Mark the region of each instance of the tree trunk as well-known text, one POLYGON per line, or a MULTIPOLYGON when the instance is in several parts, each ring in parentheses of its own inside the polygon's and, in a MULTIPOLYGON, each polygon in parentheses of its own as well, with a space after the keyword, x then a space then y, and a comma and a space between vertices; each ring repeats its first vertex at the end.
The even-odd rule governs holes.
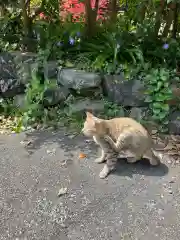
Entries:
POLYGON ((175 8, 174 12, 174 16, 173 29, 173 30, 172 36, 175 40, 177 35, 178 29, 178 15, 179 5, 177 2, 175 8))
POLYGON ((163 16, 163 12, 166 4, 166 1, 165 0, 161 0, 160 5, 157 10, 156 13, 155 25, 154 30, 154 34, 157 38, 159 31, 159 30, 161 26, 161 21, 163 16))
POLYGON ((176 8, 176 4, 172 3, 168 5, 169 9, 168 13, 166 17, 166 24, 162 35, 165 39, 167 37, 170 30, 171 25, 173 21, 175 8, 176 8))
POLYGON ((22 15, 23 29, 23 33, 24 37, 23 42, 23 49, 26 50, 27 50, 28 46, 28 42, 29 30, 29 18, 27 13, 26 4, 25 0, 21 0, 20 2, 22 11, 22 15))
MULTIPOLYGON (((28 15, 28 11, 30 7, 30 0, 26 1, 24 0, 20 0, 21 7, 22 11, 22 15, 23 29, 23 44, 22 48, 27 51, 34 51, 36 47, 34 42, 33 35, 32 27, 32 23, 35 17, 40 13, 41 9, 39 8, 31 18, 30 13, 28 15)), ((43 3, 44 0, 41 2, 43 3)))
POLYGON ((24 35, 27 36, 28 34, 28 24, 29 26, 28 21, 29 21, 28 18, 26 6, 25 0, 22 0, 20 1, 21 5, 22 13, 23 23, 23 27, 24 35))
POLYGON ((91 1, 89 0, 85 0, 85 5, 86 21, 86 28, 87 34, 89 37, 94 35, 96 30, 96 23, 98 8, 99 4, 99 0, 96 0, 95 4, 95 8, 93 10, 91 6, 91 1))
POLYGON ((110 0, 109 3, 109 23, 111 24, 112 22, 112 24, 116 23, 117 19, 117 0, 110 0))
POLYGON ((0 7, 0 17, 1 17, 5 16, 6 12, 6 9, 4 5, 2 4, 0 7))
POLYGON ((146 13, 149 1, 150 0, 144 0, 141 6, 139 14, 139 22, 143 22, 145 18, 146 13))

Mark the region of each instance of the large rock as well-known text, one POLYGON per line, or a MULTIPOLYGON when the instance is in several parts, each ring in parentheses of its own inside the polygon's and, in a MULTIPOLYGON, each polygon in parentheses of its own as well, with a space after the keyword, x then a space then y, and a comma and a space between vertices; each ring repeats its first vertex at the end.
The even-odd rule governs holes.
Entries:
POLYGON ((32 73, 45 79, 57 79, 58 65, 59 64, 55 61, 53 61, 45 62, 41 67, 40 62, 38 64, 38 55, 34 53, 28 53, 14 52, 13 51, 12 56, 14 56, 14 60, 16 64, 16 69, 18 76, 19 79, 25 84, 30 81, 32 77, 32 73))
POLYGON ((130 111, 129 117, 134 119, 138 121, 139 122, 144 121, 147 116, 147 109, 146 107, 142 107, 136 108, 138 107, 133 107, 130 111))
POLYGON ((58 69, 58 62, 54 61, 50 61, 44 64, 44 78, 47 79, 57 79, 58 69))
POLYGON ((69 114, 73 114, 75 113, 80 114, 78 113, 82 114, 81 113, 83 114, 86 111, 90 111, 94 113, 94 114, 103 112, 104 110, 104 102, 101 100, 82 99, 80 99, 71 104, 69 104, 69 114))
POLYGON ((13 100, 13 103, 16 108, 23 109, 25 106, 25 101, 26 97, 25 94, 19 94, 15 96, 13 100))
POLYGON ((174 112, 170 115, 169 128, 169 133, 179 135, 180 133, 180 111, 176 111, 174 112))
MULTIPOLYGON (((44 79, 56 79, 57 81, 57 69, 58 65, 57 62, 52 61, 48 62, 41 66, 38 62, 37 58, 37 54, 26 52, 19 52, 15 51, 17 52, 6 53, 6 52, 0 54, 0 74, 1 72, 0 79, 0 95, 4 97, 13 97, 24 92, 27 83, 31 82, 32 77, 36 76, 38 78, 42 79, 43 83, 44 79)), ((57 94, 57 90, 56 92, 55 96, 57 94)))
POLYGON ((4 52, 0 54, 0 96, 6 97, 10 97, 14 96, 19 93, 23 91, 23 87, 21 83, 19 82, 18 77, 16 71, 16 66, 12 55, 8 53, 4 52))
POLYGON ((132 109, 131 107, 130 113, 128 117, 130 117, 134 119, 140 123, 151 133, 152 131, 156 131, 158 128, 157 122, 156 124, 152 119, 151 115, 147 107, 142 107, 136 108, 138 107, 133 107, 132 109))
POLYGON ((146 106, 145 100, 145 96, 144 92, 145 88, 141 80, 125 80, 123 74, 119 74, 121 75, 106 75, 104 76, 103 87, 104 93, 108 98, 111 102, 122 105, 126 107, 137 107, 146 106))
POLYGON ((9 53, 4 52, 0 54, 0 95, 4 97, 13 97, 17 95, 18 94, 23 93, 25 88, 25 84, 31 79, 31 75, 32 67, 31 63, 33 63, 35 59, 35 58, 34 54, 26 53, 15 52, 9 53))
MULTIPOLYGON (((43 98, 43 102, 42 102, 45 107, 53 106, 62 103, 64 103, 69 94, 69 90, 63 87, 53 86, 55 87, 51 87, 44 92, 43 98)), ((14 97, 14 101, 13 102, 15 107, 22 109, 25 107, 25 101, 26 95, 24 94, 19 94, 14 97)))
POLYGON ((95 95, 97 94, 100 88, 101 82, 101 77, 99 74, 93 73, 88 73, 84 71, 74 69, 70 68, 67 68, 63 69, 59 69, 58 76, 58 84, 59 84, 68 88, 75 91, 81 95, 86 95, 84 96, 93 95, 91 94, 95 95))
POLYGON ((64 102, 70 93, 69 90, 64 87, 60 87, 57 86, 53 87, 52 87, 46 90, 44 94, 44 98, 43 102, 44 106, 52 106, 56 105, 60 103, 64 103, 64 102))
POLYGON ((20 82, 25 85, 32 79, 32 73, 38 71, 38 66, 36 62, 37 56, 37 54, 26 52, 13 52, 11 53, 14 58, 14 61, 16 65, 16 70, 19 82, 20 82))

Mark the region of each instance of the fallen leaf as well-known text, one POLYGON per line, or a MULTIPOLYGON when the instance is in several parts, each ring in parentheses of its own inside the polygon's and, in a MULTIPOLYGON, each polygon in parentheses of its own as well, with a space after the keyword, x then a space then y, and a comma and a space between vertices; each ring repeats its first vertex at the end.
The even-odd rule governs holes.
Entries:
POLYGON ((175 144, 177 148, 179 148, 180 150, 180 144, 175 144))
POLYGON ((31 141, 21 141, 20 144, 27 146, 28 146, 33 142, 31 141))
POLYGON ((170 135, 171 139, 176 142, 179 142, 180 141, 179 136, 174 135, 170 135))
POLYGON ((168 155, 169 155, 173 156, 178 155, 178 152, 176 151, 168 151, 168 155))
POLYGON ((79 156, 80 159, 86 158, 86 155, 84 153, 80 153, 79 156))
POLYGON ((171 150, 176 149, 176 146, 172 144, 168 144, 163 150, 171 150))
POLYGON ((57 196, 59 197, 67 193, 67 188, 61 188, 59 191, 57 196))

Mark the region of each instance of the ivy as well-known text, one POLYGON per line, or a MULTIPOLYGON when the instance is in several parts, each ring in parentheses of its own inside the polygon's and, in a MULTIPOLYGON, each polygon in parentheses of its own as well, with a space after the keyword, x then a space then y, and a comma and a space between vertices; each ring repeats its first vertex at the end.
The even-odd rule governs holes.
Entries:
POLYGON ((168 104, 168 100, 172 99, 172 91, 170 87, 170 80, 169 82, 170 76, 170 71, 164 68, 153 68, 155 69, 151 69, 145 78, 145 82, 147 83, 148 88, 146 92, 147 97, 145 101, 149 103, 149 107, 151 111, 152 115, 152 119, 158 123, 160 127, 160 131, 162 132, 166 132, 168 130, 167 126, 169 122, 168 120, 170 109, 170 108, 168 104))

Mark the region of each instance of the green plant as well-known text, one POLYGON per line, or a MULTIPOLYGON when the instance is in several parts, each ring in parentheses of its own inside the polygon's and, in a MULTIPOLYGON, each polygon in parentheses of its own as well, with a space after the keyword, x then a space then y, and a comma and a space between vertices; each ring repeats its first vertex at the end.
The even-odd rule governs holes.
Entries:
POLYGON ((175 68, 177 64, 180 60, 180 45, 178 40, 176 40, 172 39, 167 42, 162 41, 164 40, 159 39, 155 39, 151 37, 146 37, 142 39, 141 40, 141 47, 144 54, 144 59, 145 57, 146 61, 151 62, 152 66, 155 67, 160 64, 163 65, 167 64, 169 68, 175 68))
POLYGON ((11 50, 15 50, 21 47, 20 46, 20 45, 22 37, 21 38, 22 32, 22 22, 20 16, 20 12, 19 10, 15 11, 12 10, 12 8, 8 9, 7 8, 3 17, 0 14, 0 51, 11 50))
POLYGON ((44 94, 47 89, 53 85, 47 80, 45 80, 43 84, 41 82, 39 78, 37 78, 35 74, 34 75, 33 73, 31 82, 28 84, 25 95, 25 101, 24 108, 22 113, 22 117, 21 122, 22 120, 22 125, 26 127, 36 122, 41 122, 46 119, 48 114, 48 110, 44 108, 43 104, 44 98, 44 94))
POLYGON ((11 115, 12 116, 16 114, 14 113, 18 111, 17 110, 13 104, 13 100, 11 99, 0 98, 0 114, 6 116, 6 117, 11 115))
POLYGON ((168 122, 169 124, 168 118, 170 109, 168 104, 168 100, 172 99, 172 92, 170 86, 170 82, 169 78, 170 74, 169 70, 168 70, 164 68, 158 68, 154 69, 151 69, 145 78, 145 83, 147 83, 148 89, 146 92, 147 96, 145 101, 149 103, 149 107, 152 113, 152 119, 159 123, 160 129, 160 131, 166 132, 168 130, 167 128, 168 122))
POLYGON ((80 47, 81 51, 77 57, 80 58, 88 56, 91 61, 91 68, 95 71, 105 72, 109 74, 114 73, 119 73, 122 69, 118 65, 126 63, 136 64, 144 62, 142 53, 138 46, 135 43, 134 35, 129 33, 123 32, 111 32, 104 30, 91 39, 82 41, 80 47))
POLYGON ((74 125, 77 129, 82 123, 82 116, 70 114, 66 111, 66 108, 63 108, 59 105, 55 106, 45 107, 45 102, 51 102, 51 97, 47 96, 45 94, 47 90, 52 89, 55 87, 55 81, 54 83, 51 79, 51 83, 48 79, 45 79, 44 83, 41 83, 40 79, 35 75, 37 74, 32 74, 32 79, 30 83, 27 87, 25 94, 25 99, 24 108, 22 109, 21 116, 19 119, 17 126, 13 129, 14 131, 19 132, 32 126, 37 127, 37 126, 46 127, 51 127, 56 128, 59 126, 74 125))
POLYGON ((124 113, 125 115, 123 107, 111 102, 106 99, 103 99, 104 103, 104 110, 103 114, 102 114, 105 119, 118 117, 122 116, 120 117, 124 117, 124 113))
POLYGON ((14 104, 13 99, 0 98, 0 132, 3 133, 11 131, 19 132, 20 128, 22 130, 21 126, 19 129, 19 121, 21 114, 21 112, 18 107, 14 104))

